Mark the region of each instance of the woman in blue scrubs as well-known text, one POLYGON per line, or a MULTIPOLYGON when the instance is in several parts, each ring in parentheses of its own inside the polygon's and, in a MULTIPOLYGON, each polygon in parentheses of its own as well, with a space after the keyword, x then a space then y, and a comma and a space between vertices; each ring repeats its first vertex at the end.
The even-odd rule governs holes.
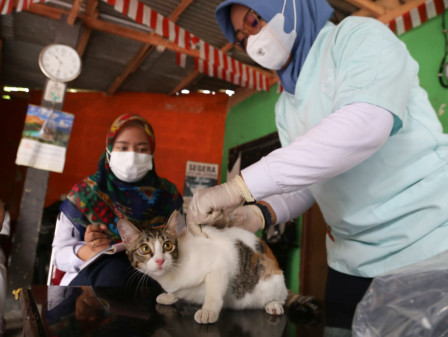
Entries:
POLYGON ((329 271, 326 301, 359 301, 373 277, 429 258, 448 250, 448 139, 425 92, 419 84, 417 64, 401 41, 383 24, 375 19, 349 16, 337 25, 330 21, 333 11, 326 0, 226 0, 216 10, 217 21, 227 39, 246 52, 251 58, 262 66, 276 71, 284 89, 276 104, 276 122, 282 147, 242 171, 239 176, 223 184, 195 193, 187 214, 188 227, 195 233, 200 233, 200 225, 212 224, 227 209, 239 206, 231 215, 237 225, 256 231, 272 223, 282 223, 303 213, 316 201, 329 228, 326 240, 329 271), (243 206, 246 201, 257 203, 243 206))

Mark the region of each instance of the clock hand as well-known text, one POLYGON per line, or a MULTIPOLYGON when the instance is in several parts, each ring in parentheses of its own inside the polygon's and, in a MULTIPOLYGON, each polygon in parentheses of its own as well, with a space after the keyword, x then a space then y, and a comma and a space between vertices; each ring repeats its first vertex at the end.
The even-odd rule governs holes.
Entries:
POLYGON ((56 54, 55 57, 61 65, 62 62, 56 54))

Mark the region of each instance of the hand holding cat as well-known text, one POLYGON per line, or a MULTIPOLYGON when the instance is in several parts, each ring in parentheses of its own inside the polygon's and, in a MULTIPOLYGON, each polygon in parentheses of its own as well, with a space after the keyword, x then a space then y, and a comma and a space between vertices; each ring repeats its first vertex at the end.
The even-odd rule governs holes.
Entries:
POLYGON ((245 205, 237 208, 228 215, 228 227, 238 227, 249 231, 254 233, 264 228, 265 224, 265 220, 260 208, 254 205, 245 205))
POLYGON ((213 223, 217 219, 222 216, 222 211, 228 208, 232 208, 243 204, 244 201, 253 201, 254 199, 241 176, 236 176, 235 178, 225 183, 212 187, 200 190, 194 193, 191 203, 187 212, 187 225, 190 231, 196 235, 203 235, 200 225, 205 225, 213 223))
POLYGON ((86 244, 79 249, 78 255, 81 259, 85 261, 89 259, 102 250, 110 245, 110 240, 107 234, 107 227, 104 225, 88 225, 84 236, 84 240, 86 244))

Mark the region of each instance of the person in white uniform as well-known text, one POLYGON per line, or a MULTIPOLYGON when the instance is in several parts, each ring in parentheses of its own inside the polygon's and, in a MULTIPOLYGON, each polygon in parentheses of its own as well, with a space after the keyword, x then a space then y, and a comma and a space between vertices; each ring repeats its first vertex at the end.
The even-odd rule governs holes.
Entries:
POLYGON ((316 201, 330 229, 326 239, 329 270, 327 283, 326 300, 332 302, 352 300, 355 304, 361 298, 373 277, 429 258, 448 249, 448 139, 425 92, 419 84, 418 65, 404 45, 389 28, 375 19, 349 16, 336 25, 330 20, 333 10, 325 0, 226 0, 215 10, 218 24, 228 40, 247 52, 251 58, 265 68, 276 70, 284 89, 276 104, 276 122, 282 146, 245 169, 233 180, 195 193, 187 213, 187 222, 190 230, 200 235, 200 225, 213 224, 226 209, 239 206, 230 217, 249 230, 256 231, 271 223, 282 223, 303 213, 316 201), (253 201, 257 203, 246 205, 242 203, 253 201))

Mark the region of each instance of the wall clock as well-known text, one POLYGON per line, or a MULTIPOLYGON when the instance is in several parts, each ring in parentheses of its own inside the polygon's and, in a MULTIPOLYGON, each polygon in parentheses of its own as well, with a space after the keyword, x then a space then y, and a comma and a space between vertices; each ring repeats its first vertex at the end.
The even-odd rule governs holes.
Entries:
POLYGON ((50 79, 59 82, 68 82, 73 80, 78 77, 81 71, 81 59, 77 51, 68 45, 60 44, 50 44, 42 50, 39 56, 39 65, 42 72, 50 79))

